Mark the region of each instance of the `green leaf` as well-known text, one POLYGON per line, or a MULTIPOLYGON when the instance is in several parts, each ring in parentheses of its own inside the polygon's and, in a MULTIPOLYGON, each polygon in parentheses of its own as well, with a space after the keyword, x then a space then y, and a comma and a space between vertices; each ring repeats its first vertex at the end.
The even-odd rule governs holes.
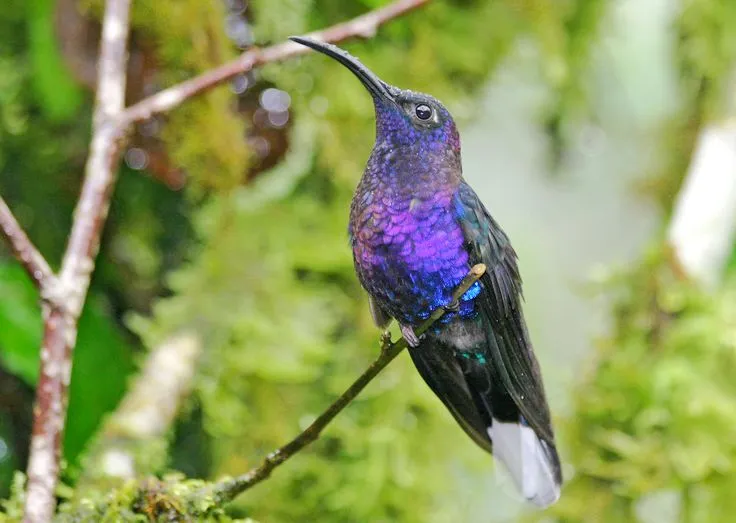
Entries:
POLYGON ((0 361, 10 372, 18 376, 31 385, 35 384, 38 372, 38 351, 41 340, 41 314, 37 292, 21 268, 14 264, 0 264, 0 361))
POLYGON ((79 329, 70 389, 70 398, 67 427, 65 433, 64 443, 65 457, 69 462, 74 463, 87 442, 96 430, 104 416, 115 408, 125 392, 128 377, 134 369, 131 347, 111 317, 103 299, 91 295, 79 322, 79 329))
MULTIPOLYGON (((65 456, 68 462, 74 463, 88 440, 98 426, 103 416, 116 406, 123 394, 128 376, 133 369, 131 348, 109 313, 102 299, 91 295, 79 321, 79 330, 74 357, 68 417, 64 440, 65 456)), ((0 360, 6 368, 32 386, 37 383, 39 352, 42 330, 41 313, 36 290, 21 268, 14 264, 0 264, 0 360)))
POLYGON ((27 4, 28 14, 28 25, 29 55, 33 67, 32 86, 43 110, 50 119, 56 121, 65 121, 74 116, 82 101, 82 90, 71 75, 60 54, 54 28, 55 0, 30 0, 27 4))

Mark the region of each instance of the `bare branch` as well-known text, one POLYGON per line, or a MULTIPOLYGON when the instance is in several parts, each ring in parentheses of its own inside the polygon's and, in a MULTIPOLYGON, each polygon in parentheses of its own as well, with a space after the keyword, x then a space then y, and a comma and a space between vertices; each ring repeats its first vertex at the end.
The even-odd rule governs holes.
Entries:
MULTIPOLYGON (((234 60, 196 77, 166 89, 133 105, 124 112, 123 119, 129 124, 145 120, 156 114, 167 112, 180 105, 186 100, 231 79, 239 74, 247 72, 258 66, 308 53, 309 49, 292 42, 285 42, 262 49, 258 48, 250 49, 234 60)), ((410 11, 427 4, 430 0, 399 0, 386 6, 367 13, 344 23, 336 25, 324 30, 308 34, 315 39, 336 44, 352 37, 361 37, 368 38, 374 36, 380 26, 410 11)))
POLYGON ((41 369, 36 390, 36 398, 34 408, 34 418, 27 472, 28 480, 25 503, 24 523, 45 523, 51 520, 55 506, 55 490, 58 478, 61 455, 62 434, 67 406, 67 393, 71 369, 71 345, 65 338, 65 333, 75 328, 63 308, 48 303, 43 305, 44 325, 43 340, 41 350, 41 369))
POLYGON ((111 193, 114 185, 122 143, 127 129, 117 121, 124 108, 124 100, 130 0, 108 0, 105 11, 98 69, 98 83, 93 120, 93 133, 90 151, 85 169, 85 176, 60 274, 61 291, 69 308, 78 315, 82 308, 99 246, 101 234, 108 210, 111 193))
MULTIPOLYGON (((406 341, 403 337, 392 343, 389 336, 383 338, 380 354, 361 376, 306 429, 288 443, 268 455, 259 466, 240 476, 222 482, 214 486, 214 496, 218 506, 229 501, 269 477, 272 471, 318 438, 323 430, 391 361, 407 347, 406 341)), ((457 302, 473 284, 479 280, 486 271, 486 266, 481 263, 472 267, 453 294, 453 301, 457 302)), ((416 331, 419 336, 427 330, 446 313, 446 308, 438 308, 416 331)))
POLYGON ((36 285, 38 287, 43 290, 48 283, 54 279, 53 273, 45 259, 35 247, 27 236, 20 225, 15 218, 4 200, 0 196, 0 229, 12 251, 36 285))
POLYGON ((127 65, 127 46, 131 0, 107 0, 105 8, 100 46, 100 54, 98 60, 98 73, 94 117, 93 125, 98 127, 115 118, 124 109, 127 65))
POLYGON ((105 9, 98 70, 98 87, 94 113, 92 142, 86 168, 84 181, 58 283, 49 292, 44 309, 44 335, 41 350, 41 360, 28 469, 28 480, 24 521, 28 523, 44 523, 50 521, 55 507, 55 489, 58 479, 61 456, 61 438, 65 422, 72 362, 72 353, 76 340, 77 322, 85 300, 115 177, 124 129, 115 122, 123 107, 124 99, 130 0, 108 0, 105 9))

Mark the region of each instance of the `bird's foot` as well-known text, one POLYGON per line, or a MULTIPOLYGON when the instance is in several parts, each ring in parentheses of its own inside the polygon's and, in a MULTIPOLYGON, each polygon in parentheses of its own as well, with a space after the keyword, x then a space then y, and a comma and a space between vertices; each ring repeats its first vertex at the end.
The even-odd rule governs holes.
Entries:
POLYGON ((460 308, 460 304, 459 300, 455 300, 449 304, 445 306, 443 306, 444 311, 447 313, 451 313, 458 312, 460 308))
POLYGON ((400 325, 400 329, 404 338, 409 346, 413 348, 419 346, 420 338, 416 334, 411 326, 400 325))
POLYGON ((381 334, 380 343, 383 350, 392 344, 392 338, 391 333, 389 330, 386 330, 381 334))

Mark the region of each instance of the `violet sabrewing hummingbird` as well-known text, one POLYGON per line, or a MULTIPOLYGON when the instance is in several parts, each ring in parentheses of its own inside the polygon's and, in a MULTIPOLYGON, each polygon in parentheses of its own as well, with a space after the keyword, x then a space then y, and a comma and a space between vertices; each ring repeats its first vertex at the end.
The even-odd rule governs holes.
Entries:
POLYGON ((420 374, 472 440, 503 463, 524 497, 543 508, 558 500, 563 479, 539 365, 534 354, 521 307, 522 292, 516 254, 508 238, 462 176, 460 137, 452 117, 446 108, 432 96, 391 86, 383 81, 351 55, 336 46, 305 37, 290 38, 338 61, 357 76, 373 98, 376 120, 376 141, 351 203, 349 233, 357 276, 368 294, 371 312, 378 327, 386 328, 392 319, 397 321, 409 345, 410 356, 420 374), (451 295, 474 264, 484 263, 488 271, 454 304, 451 295), (449 311, 422 336, 417 336, 413 330, 440 306, 449 311))

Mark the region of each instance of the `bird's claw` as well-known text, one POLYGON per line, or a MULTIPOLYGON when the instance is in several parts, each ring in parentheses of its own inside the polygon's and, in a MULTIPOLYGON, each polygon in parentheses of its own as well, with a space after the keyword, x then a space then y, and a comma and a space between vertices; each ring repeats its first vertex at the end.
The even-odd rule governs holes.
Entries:
POLYGON ((382 347, 387 347, 392 344, 392 338, 391 333, 388 329, 381 334, 380 342, 382 347))
POLYGON ((409 346, 413 348, 419 346, 420 338, 416 334, 411 326, 400 325, 400 329, 404 338, 409 346))
POLYGON ((455 300, 449 304, 445 306, 443 306, 444 311, 447 313, 459 312, 460 304, 458 300, 455 300))

